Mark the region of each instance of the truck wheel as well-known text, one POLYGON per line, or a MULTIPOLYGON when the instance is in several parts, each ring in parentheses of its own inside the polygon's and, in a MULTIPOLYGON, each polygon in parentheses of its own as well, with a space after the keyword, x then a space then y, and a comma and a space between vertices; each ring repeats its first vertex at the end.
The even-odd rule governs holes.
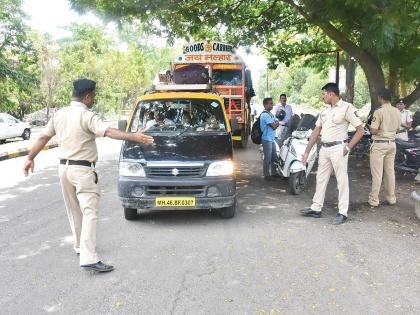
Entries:
POLYGON ((6 141, 6 139, 2 139, 1 141, 0 139, 0 144, 4 144, 6 141))
POLYGON ((30 138, 31 133, 30 129, 25 129, 23 132, 22 136, 23 140, 29 140, 30 138))
POLYGON ((124 206, 124 215, 126 220, 133 220, 137 218, 137 209, 129 208, 125 208, 124 206))
POLYGON ((302 171, 295 173, 291 173, 289 179, 288 178, 289 188, 290 192, 294 195, 298 195, 304 190, 306 178, 305 176, 305 172, 303 171, 302 171))
POLYGON ((222 218, 228 219, 229 218, 233 218, 235 214, 236 208, 236 198, 232 206, 223 208, 220 210, 220 214, 222 218))

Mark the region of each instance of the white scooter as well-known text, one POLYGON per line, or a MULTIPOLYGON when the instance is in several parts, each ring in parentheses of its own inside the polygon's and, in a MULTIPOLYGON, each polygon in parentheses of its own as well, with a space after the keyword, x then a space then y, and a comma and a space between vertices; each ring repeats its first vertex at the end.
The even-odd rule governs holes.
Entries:
MULTIPOLYGON (((301 161, 311 134, 315 126, 316 119, 313 115, 305 114, 297 125, 296 130, 292 130, 291 137, 288 137, 283 143, 281 147, 279 145, 279 138, 276 138, 275 144, 276 148, 277 161, 275 162, 278 175, 288 178, 290 192, 295 195, 299 194, 304 190, 306 179, 310 173, 317 157, 317 148, 315 144, 311 150, 307 160, 307 165, 304 165, 301 161)), ((261 159, 264 159, 264 156, 262 146, 260 146, 261 159)), ((280 128, 277 128, 276 135, 282 132, 280 128)))

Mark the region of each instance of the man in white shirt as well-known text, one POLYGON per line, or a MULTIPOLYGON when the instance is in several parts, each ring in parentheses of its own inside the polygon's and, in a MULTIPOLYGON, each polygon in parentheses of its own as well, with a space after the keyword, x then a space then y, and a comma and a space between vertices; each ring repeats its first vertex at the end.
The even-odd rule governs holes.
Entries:
POLYGON ((396 104, 396 107, 400 110, 401 114, 401 125, 399 131, 396 135, 396 138, 401 140, 408 141, 408 130, 411 129, 413 120, 411 112, 408 110, 406 104, 405 104, 403 99, 399 99, 396 104))
POLYGON ((279 100, 280 100, 280 104, 276 105, 273 110, 272 113, 276 116, 279 111, 284 110, 285 112, 285 117, 280 121, 280 125, 279 129, 277 133, 280 146, 283 143, 286 138, 289 126, 289 121, 293 115, 293 113, 292 106, 287 104, 287 97, 285 93, 281 94, 279 100))

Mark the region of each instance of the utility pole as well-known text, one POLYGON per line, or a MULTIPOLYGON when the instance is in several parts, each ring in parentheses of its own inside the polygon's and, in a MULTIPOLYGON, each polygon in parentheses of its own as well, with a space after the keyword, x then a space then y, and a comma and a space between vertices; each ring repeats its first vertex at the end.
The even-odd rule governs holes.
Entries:
POLYGON ((266 79, 266 97, 270 96, 269 95, 268 89, 269 81, 268 74, 269 76, 269 69, 267 64, 266 79))
POLYGON ((339 74, 340 60, 339 49, 337 49, 336 52, 336 75, 335 82, 338 86, 339 84, 339 74))

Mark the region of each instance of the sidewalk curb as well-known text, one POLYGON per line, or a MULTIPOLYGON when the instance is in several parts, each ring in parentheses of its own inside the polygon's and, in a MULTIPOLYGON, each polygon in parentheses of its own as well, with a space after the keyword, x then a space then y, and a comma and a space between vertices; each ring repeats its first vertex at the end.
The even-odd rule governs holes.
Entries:
MULTIPOLYGON (((30 151, 32 146, 29 146, 27 147, 9 152, 4 152, 0 153, 0 161, 2 161, 10 159, 28 155, 30 151)), ((48 143, 43 149, 43 151, 58 147, 58 144, 55 142, 50 142, 52 143, 48 143)))

